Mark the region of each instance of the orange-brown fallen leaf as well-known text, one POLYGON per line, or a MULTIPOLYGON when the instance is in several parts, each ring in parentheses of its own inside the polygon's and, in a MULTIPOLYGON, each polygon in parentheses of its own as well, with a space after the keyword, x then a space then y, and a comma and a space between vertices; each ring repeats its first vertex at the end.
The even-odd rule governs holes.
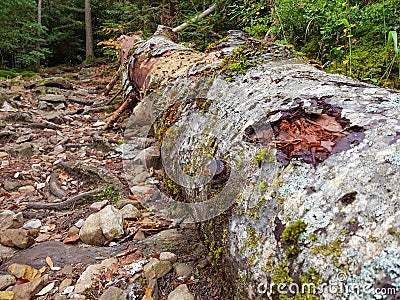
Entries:
POLYGON ((134 252, 136 253, 132 253, 126 256, 119 259, 119 263, 123 265, 125 265, 133 263, 138 261, 142 259, 143 257, 141 252, 139 251, 134 252))
POLYGON ((72 233, 74 234, 70 234, 67 238, 66 237, 63 241, 64 244, 73 243, 78 241, 79 239, 79 234, 75 233, 72 233))
POLYGON ((54 266, 52 259, 50 257, 46 257, 46 262, 50 268, 53 268, 54 266))
POLYGON ((279 132, 277 135, 275 140, 271 144, 284 153, 287 157, 289 159, 293 157, 300 157, 314 164, 327 158, 332 151, 337 139, 346 135, 341 124, 337 121, 335 117, 326 114, 322 114, 316 118, 301 117, 292 121, 282 120, 279 126, 279 132))

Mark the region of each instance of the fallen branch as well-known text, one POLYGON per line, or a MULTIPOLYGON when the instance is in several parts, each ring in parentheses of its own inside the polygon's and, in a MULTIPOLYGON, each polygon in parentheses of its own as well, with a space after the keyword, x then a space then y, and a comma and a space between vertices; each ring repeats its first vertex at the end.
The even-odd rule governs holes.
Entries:
POLYGON ((186 22, 172 29, 172 31, 177 32, 178 32, 184 29, 200 19, 204 18, 210 14, 215 10, 216 4, 213 4, 213 5, 197 16, 196 16, 189 21, 190 22, 186 22))
POLYGON ((121 64, 118 69, 116 73, 114 75, 112 79, 108 85, 106 87, 106 91, 105 89, 104 95, 107 96, 113 88, 117 82, 123 72, 124 68, 124 64, 121 64))
POLYGON ((52 203, 48 203, 36 202, 28 203, 27 208, 34 209, 40 209, 59 210, 63 210, 68 209, 77 205, 79 205, 88 201, 95 199, 97 195, 103 193, 104 189, 100 188, 98 189, 97 189, 82 193, 78 195, 72 197, 64 201, 60 202, 52 203))
POLYGON ((128 107, 130 102, 129 100, 125 100, 121 106, 116 110, 107 122, 102 128, 102 130, 106 130, 117 120, 124 110, 128 107))
POLYGON ((111 99, 104 103, 107 105, 109 105, 122 93, 122 89, 118 91, 111 99))

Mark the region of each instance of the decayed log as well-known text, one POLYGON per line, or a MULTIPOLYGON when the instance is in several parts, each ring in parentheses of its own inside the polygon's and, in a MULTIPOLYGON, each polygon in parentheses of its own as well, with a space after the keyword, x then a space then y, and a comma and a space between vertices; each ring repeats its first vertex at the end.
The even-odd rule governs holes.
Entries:
MULTIPOLYGON (((289 47, 266 43, 252 39, 240 32, 231 32, 228 37, 205 53, 200 53, 175 43, 172 31, 162 28, 155 35, 135 50, 123 75, 123 89, 126 96, 138 97, 141 101, 135 108, 125 135, 130 137, 137 132, 143 135, 143 128, 147 126, 148 134, 157 138, 160 146, 164 173, 159 195, 144 203, 180 222, 198 222, 215 263, 234 287, 234 299, 278 299, 280 295, 303 297, 321 296, 325 299, 348 298, 375 299, 385 286, 387 293, 399 293, 400 281, 400 214, 399 210, 400 188, 400 94, 395 91, 365 84, 343 76, 326 73, 313 67, 292 53, 289 47)), ((126 140, 135 150, 138 137, 126 140)))
MULTIPOLYGON (((142 38, 143 32, 139 31, 133 36, 128 36, 122 35, 118 40, 120 43, 120 65, 116 73, 110 82, 106 87, 104 95, 108 95, 111 91, 120 78, 125 66, 126 61, 131 54, 131 50, 136 46, 143 40, 142 38)), ((214 4, 200 14, 192 18, 190 22, 186 22, 172 29, 168 29, 168 31, 171 31, 171 36, 178 32, 183 30, 192 24, 203 18, 204 18, 210 14, 215 10, 216 4, 214 4)), ((130 103, 126 103, 129 99, 122 104, 123 109, 120 109, 115 112, 104 127, 103 126, 103 130, 108 129, 119 117, 122 112, 128 107, 130 103)), ((163 34, 166 34, 166 30, 162 28, 163 34)), ((162 32, 158 32, 155 34, 159 34, 162 32)), ((115 99, 113 98, 110 103, 115 99)), ((136 98, 135 100, 140 100, 136 98)))

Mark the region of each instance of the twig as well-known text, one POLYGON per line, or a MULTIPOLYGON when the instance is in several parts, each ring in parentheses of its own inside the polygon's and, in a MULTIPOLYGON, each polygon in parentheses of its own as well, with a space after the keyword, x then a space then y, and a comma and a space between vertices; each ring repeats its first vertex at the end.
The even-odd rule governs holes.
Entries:
POLYGON ((110 105, 122 92, 123 91, 122 89, 118 91, 111 99, 104 103, 107 105, 110 105))
POLYGON ((118 69, 116 73, 114 75, 112 79, 108 85, 107 84, 106 89, 104 93, 105 96, 108 95, 115 85, 116 84, 124 69, 124 65, 122 64, 121 64, 118 69))
POLYGON ((106 130, 117 120, 124 110, 128 107, 130 102, 129 100, 125 100, 121 106, 115 111, 108 121, 102 128, 102 130, 106 130))
POLYGON ((45 209, 62 210, 67 209, 85 202, 86 201, 92 199, 97 195, 102 193, 104 189, 98 188, 100 189, 97 189, 86 192, 80 194, 70 198, 64 201, 55 203, 39 203, 31 202, 33 203, 28 203, 27 208, 38 209, 45 209))
POLYGON ((172 29, 172 31, 177 32, 182 30, 191 25, 191 23, 193 23, 202 18, 204 18, 210 14, 215 10, 216 4, 213 4, 213 5, 204 11, 200 14, 191 19, 189 22, 186 22, 172 29))

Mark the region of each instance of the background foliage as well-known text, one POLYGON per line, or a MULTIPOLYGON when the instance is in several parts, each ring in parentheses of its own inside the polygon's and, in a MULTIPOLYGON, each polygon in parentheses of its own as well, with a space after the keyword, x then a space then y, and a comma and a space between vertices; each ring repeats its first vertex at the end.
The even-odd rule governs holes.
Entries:
MULTIPOLYGON (((218 0, 216 12, 179 33, 182 42, 203 51, 209 44, 223 37, 228 29, 242 29, 254 37, 280 43, 292 44, 298 53, 318 62, 328 71, 344 74, 370 83, 399 88, 400 67, 397 34, 400 30, 400 0, 332 0, 328 1, 316 0, 218 0)), ((35 62, 36 56, 40 56, 44 65, 53 65, 65 63, 75 64, 83 61, 85 52, 84 11, 84 0, 43 0, 42 27, 36 24, 37 0, 0 1, 0 68, 30 69, 35 62), (41 44, 40 52, 36 51, 35 44, 39 40, 41 44)), ((214 0, 92 0, 92 17, 96 57, 105 56, 115 59, 117 51, 115 40, 122 34, 129 34, 142 30, 146 38, 154 32, 158 24, 175 27, 209 7, 214 0)))

